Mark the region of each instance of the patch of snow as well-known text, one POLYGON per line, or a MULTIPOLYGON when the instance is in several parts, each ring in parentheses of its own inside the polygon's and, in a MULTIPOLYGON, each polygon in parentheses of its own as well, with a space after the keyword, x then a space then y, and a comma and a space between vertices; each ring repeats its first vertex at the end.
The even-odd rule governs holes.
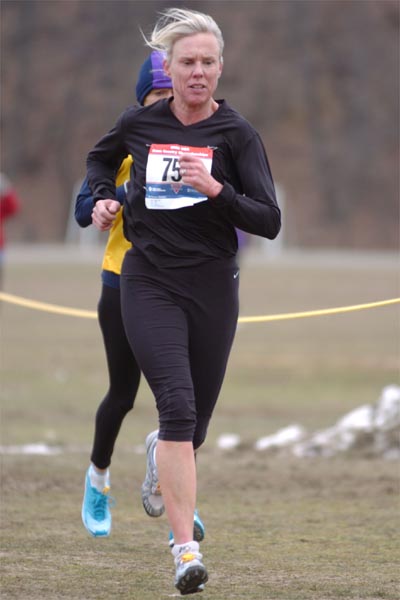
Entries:
POLYGON ((293 424, 289 426, 279 430, 274 434, 260 438, 255 443, 254 447, 257 451, 261 451, 274 448, 282 448, 300 440, 303 439, 306 434, 305 429, 301 425, 293 424))
POLYGON ((33 443, 18 446, 17 445, 5 446, 0 446, 0 454, 23 455, 57 455, 62 453, 62 449, 58 447, 48 445, 44 443, 33 443))
POLYGON ((229 433, 226 434, 222 434, 218 437, 217 442, 217 447, 224 450, 231 450, 236 448, 240 445, 241 441, 239 434, 229 433))

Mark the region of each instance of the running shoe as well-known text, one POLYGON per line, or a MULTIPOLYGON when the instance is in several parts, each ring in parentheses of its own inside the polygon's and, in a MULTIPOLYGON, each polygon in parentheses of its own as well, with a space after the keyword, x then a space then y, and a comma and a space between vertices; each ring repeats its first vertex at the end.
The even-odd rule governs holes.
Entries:
POLYGON ((92 487, 89 476, 89 472, 87 470, 85 481, 85 489, 81 515, 84 526, 91 535, 95 537, 105 537, 110 535, 112 522, 110 507, 109 486, 105 487, 101 493, 96 488, 92 487))
POLYGON ((147 514, 152 517, 158 517, 162 515, 165 509, 158 477, 157 467, 154 460, 154 451, 157 443, 158 435, 158 430, 149 433, 145 441, 147 456, 147 466, 145 479, 142 485, 142 500, 143 506, 147 514))
MULTIPOLYGON (((198 513, 197 508, 194 513, 194 518, 193 539, 198 542, 203 541, 205 534, 205 527, 198 513)), ((174 545, 174 538, 173 533, 171 530, 169 533, 169 546, 171 549, 174 545)))
POLYGON ((181 552, 175 560, 176 570, 176 574, 174 583, 176 588, 180 591, 181 595, 186 595, 203 591, 204 585, 208 579, 207 571, 202 562, 202 554, 191 551, 189 547, 185 551, 181 552))

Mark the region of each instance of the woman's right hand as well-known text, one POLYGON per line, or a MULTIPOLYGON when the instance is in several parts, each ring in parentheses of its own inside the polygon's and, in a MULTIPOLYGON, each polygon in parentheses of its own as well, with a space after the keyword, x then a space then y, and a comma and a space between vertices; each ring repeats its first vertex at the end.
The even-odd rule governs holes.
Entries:
POLYGON ((121 208, 121 204, 117 200, 109 199, 104 199, 102 200, 98 200, 95 205, 92 212, 92 222, 95 227, 100 231, 105 231, 110 230, 112 226, 117 214, 121 208))

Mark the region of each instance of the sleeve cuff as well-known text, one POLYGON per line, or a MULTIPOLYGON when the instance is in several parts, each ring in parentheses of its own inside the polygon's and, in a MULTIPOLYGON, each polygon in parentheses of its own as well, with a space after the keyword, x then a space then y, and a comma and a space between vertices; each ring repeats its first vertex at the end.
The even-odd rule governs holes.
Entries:
POLYGON ((224 181, 223 187, 220 193, 215 197, 210 199, 211 204, 217 208, 223 208, 231 206, 235 203, 236 197, 236 193, 233 187, 228 183, 224 181))

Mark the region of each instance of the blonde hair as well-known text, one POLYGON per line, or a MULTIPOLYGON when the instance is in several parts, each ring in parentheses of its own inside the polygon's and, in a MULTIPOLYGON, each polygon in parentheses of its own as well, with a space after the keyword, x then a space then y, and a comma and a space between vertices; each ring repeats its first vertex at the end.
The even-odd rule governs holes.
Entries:
POLYGON ((219 47, 221 63, 223 54, 224 42, 222 32, 212 17, 206 14, 193 10, 174 8, 170 8, 163 12, 157 22, 152 32, 150 39, 144 38, 147 45, 154 50, 163 51, 167 53, 167 60, 171 59, 173 47, 176 41, 184 37, 200 33, 211 33, 216 37, 219 47))

